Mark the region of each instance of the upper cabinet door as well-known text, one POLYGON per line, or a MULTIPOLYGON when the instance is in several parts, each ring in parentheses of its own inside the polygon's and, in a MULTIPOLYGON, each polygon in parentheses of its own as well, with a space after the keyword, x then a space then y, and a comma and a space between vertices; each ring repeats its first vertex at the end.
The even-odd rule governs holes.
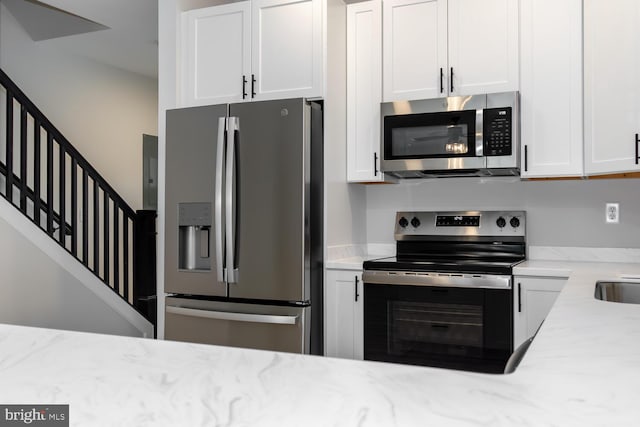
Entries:
POLYGON ((584 76, 585 116, 585 170, 587 174, 604 174, 622 172, 640 172, 638 161, 638 136, 640 129, 640 3, 636 0, 613 0, 605 2, 598 0, 584 0, 585 62, 584 76))
POLYGON ((518 21, 518 1, 510 0, 448 0, 449 76, 452 80, 448 88, 452 95, 467 95, 518 90, 518 21))
POLYGON ((252 67, 255 80, 254 87, 255 95, 254 100, 260 100, 299 97, 323 97, 323 5, 322 0, 252 0, 253 29, 252 34, 252 67))
POLYGON ((183 45, 182 50, 184 54, 182 74, 182 104, 188 106, 237 102, 250 99, 251 69, 250 42, 251 28, 250 5, 247 1, 189 11, 183 14, 183 45), (248 82, 243 84, 243 79, 248 82))
POLYGON ((410 100, 446 96, 447 80, 447 0, 383 0, 383 101, 410 100))
POLYGON ((379 170, 381 79, 381 57, 382 53, 381 38, 381 0, 371 0, 347 5, 347 171, 347 180, 351 182, 362 182, 381 181, 384 175, 379 170))
POLYGON ((520 84, 522 159, 521 175, 528 178, 537 177, 583 176, 582 43, 582 0, 521 0, 520 6, 521 21, 521 79, 520 84))

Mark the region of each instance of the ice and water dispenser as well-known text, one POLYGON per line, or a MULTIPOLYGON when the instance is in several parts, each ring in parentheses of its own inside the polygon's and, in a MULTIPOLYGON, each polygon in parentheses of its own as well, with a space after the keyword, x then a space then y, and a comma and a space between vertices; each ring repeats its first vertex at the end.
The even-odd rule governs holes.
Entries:
POLYGON ((207 271, 211 270, 210 245, 212 220, 211 207, 211 203, 178 203, 179 244, 178 265, 180 270, 193 271, 207 271))

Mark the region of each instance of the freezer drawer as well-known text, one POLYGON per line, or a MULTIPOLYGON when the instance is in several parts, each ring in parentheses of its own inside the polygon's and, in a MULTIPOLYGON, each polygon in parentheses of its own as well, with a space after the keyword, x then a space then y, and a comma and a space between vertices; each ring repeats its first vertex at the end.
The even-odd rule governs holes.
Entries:
POLYGON ((187 299, 188 298, 168 297, 166 301, 165 316, 165 339, 188 342, 298 353, 309 353, 309 323, 311 307, 298 307, 263 305, 187 299))

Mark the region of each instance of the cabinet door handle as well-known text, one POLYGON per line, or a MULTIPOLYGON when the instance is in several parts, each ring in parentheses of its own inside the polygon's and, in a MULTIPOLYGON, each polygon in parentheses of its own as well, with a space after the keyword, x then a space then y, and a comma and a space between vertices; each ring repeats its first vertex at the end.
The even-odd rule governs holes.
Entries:
POLYGON ((519 313, 522 312, 522 308, 521 293, 521 283, 518 283, 518 311, 519 313))
POLYGON ((376 152, 374 152, 374 176, 377 176, 378 174, 378 165, 377 167, 378 160, 378 156, 376 152))
POLYGON ((528 170, 528 147, 526 144, 524 147, 524 169, 526 173, 528 170))
POLYGON ((251 91, 252 92, 251 96, 253 99, 256 95, 255 89, 255 85, 256 81, 254 73, 253 75, 252 73, 251 91))
POLYGON ((443 93, 444 91, 444 72, 442 66, 440 69, 440 93, 443 93))
POLYGON ((454 91, 454 81, 453 83, 454 77, 454 71, 452 66, 450 69, 450 92, 453 93, 454 91))
POLYGON ((640 160, 640 137, 638 133, 636 133, 635 136, 636 140, 635 149, 635 155, 636 159, 635 160, 635 164, 638 165, 640 160))
POLYGON ((355 276, 355 280, 354 284, 355 290, 355 300, 357 303, 359 295, 358 292, 358 285, 359 281, 358 276, 355 276))
POLYGON ((247 80, 245 75, 243 75, 242 78, 242 98, 243 100, 246 99, 247 95, 246 88, 247 80))

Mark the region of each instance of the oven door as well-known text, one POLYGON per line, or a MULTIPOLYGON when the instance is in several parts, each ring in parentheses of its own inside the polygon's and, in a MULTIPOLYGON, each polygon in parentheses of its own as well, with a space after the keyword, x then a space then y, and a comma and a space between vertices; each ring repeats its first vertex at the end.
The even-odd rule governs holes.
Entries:
POLYGON ((365 272, 364 329, 364 359, 482 372, 502 373, 512 350, 512 276, 465 275, 432 273, 398 272, 365 272))

